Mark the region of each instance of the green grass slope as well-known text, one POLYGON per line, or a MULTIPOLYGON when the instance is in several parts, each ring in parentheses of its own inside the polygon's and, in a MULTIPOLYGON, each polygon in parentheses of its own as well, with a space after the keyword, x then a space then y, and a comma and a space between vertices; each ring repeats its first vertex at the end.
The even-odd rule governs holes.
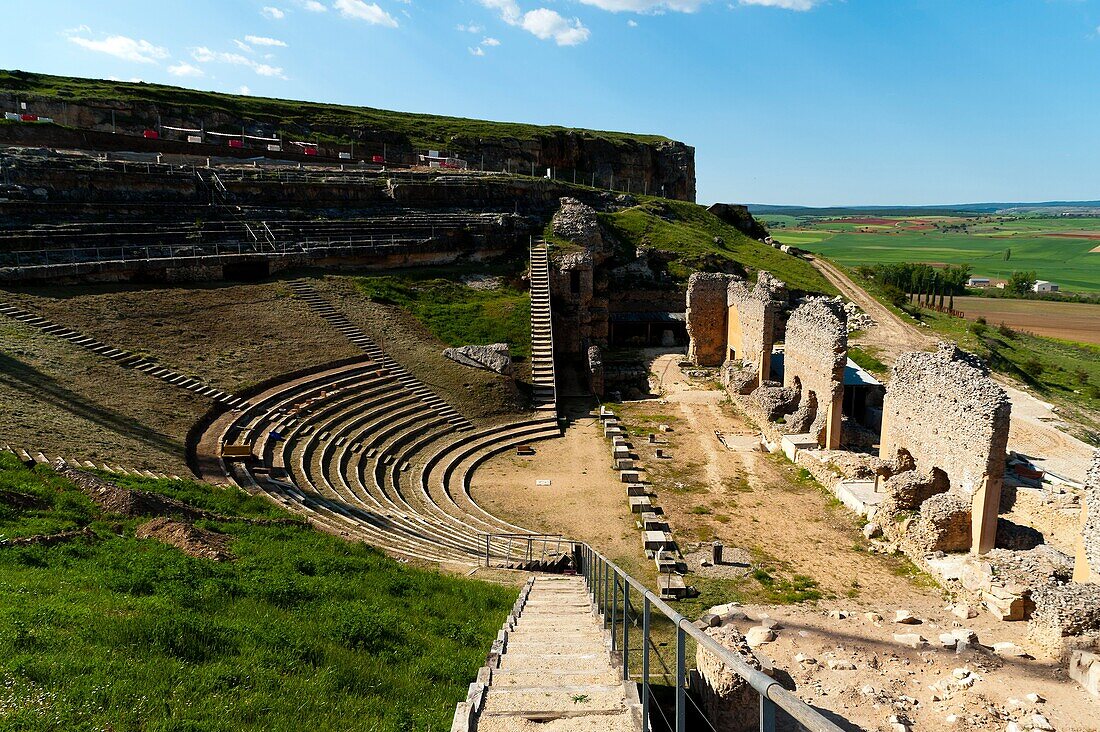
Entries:
POLYGON ((414 147, 446 146, 453 136, 478 139, 506 139, 533 140, 540 136, 563 132, 571 132, 617 144, 636 142, 653 144, 669 140, 661 136, 477 120, 436 115, 398 112, 362 107, 237 95, 193 90, 174 86, 56 76, 19 71, 0 70, 0 91, 94 105, 102 104, 103 100, 180 106, 191 109, 197 115, 206 112, 222 112, 232 116, 275 125, 298 128, 326 124, 387 131, 407 136, 414 147))
POLYGON ((448 346, 479 345, 503 342, 509 344, 512 356, 530 356, 530 295, 510 281, 516 275, 509 263, 504 266, 488 267, 481 274, 486 277, 496 277, 500 279, 477 289, 458 278, 463 268, 449 270, 436 268, 400 271, 390 275, 357 277, 354 281, 356 288, 374 302, 402 307, 414 315, 437 338, 448 346))
POLYGON ((791 289, 816 293, 837 294, 836 289, 806 261, 749 238, 702 207, 693 203, 653 199, 647 199, 639 205, 617 212, 600 215, 600 224, 629 248, 632 256, 634 247, 641 246, 654 248, 676 254, 676 260, 670 263, 669 270, 676 279, 685 280, 693 270, 720 271, 730 263, 740 264, 751 276, 762 270, 768 271, 786 283, 791 289))
MULTIPOLYGON (((266 526, 234 521, 200 521, 202 527, 228 534, 236 560, 223 563, 195 559, 157 541, 135 539, 134 528, 145 520, 102 515, 70 482, 43 465, 29 470, 8 453, 0 454, 0 535, 8 538, 89 526, 95 538, 47 547, 0 547, 0 674, 0 728, 14 732, 56 730, 172 731, 391 730, 447 730, 455 703, 462 699, 515 595, 513 590, 405 567, 366 546, 346 542, 295 523, 266 526)), ((159 492, 223 515, 273 518, 286 515, 269 503, 239 491, 186 482, 123 479, 129 487, 159 492)))

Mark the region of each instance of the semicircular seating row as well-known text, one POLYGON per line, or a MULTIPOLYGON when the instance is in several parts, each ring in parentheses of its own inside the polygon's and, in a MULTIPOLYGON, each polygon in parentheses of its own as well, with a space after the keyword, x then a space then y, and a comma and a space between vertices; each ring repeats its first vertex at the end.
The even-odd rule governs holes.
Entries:
MULTIPOLYGON (((470 495, 470 476, 483 461, 510 448, 561 435, 556 416, 536 418, 475 430, 453 418, 453 410, 439 399, 431 400, 409 387, 401 376, 376 360, 369 360, 275 387, 252 399, 250 405, 223 424, 217 423, 219 444, 251 444, 254 458, 243 463, 222 459, 224 473, 246 490, 262 493, 328 531, 366 542, 400 558, 473 565, 484 562, 486 535, 531 534, 527 530, 497 518, 481 508, 470 495)), ((519 557, 519 545, 502 537, 489 540, 493 558, 519 557)))

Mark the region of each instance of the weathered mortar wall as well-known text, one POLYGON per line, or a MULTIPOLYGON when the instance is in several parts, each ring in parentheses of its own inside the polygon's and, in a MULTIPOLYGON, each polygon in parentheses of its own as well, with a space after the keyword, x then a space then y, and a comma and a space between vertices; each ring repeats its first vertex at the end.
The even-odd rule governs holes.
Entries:
POLYGON ((724 274, 695 272, 689 279, 686 302, 687 331, 690 339, 688 357, 700 366, 715 367, 722 365, 726 358, 728 304, 728 289, 733 277, 724 274))
POLYGON ((819 444, 829 449, 840 447, 844 370, 847 360, 847 323, 844 309, 831 302, 824 300, 811 300, 796 308, 788 320, 784 350, 784 386, 791 388, 800 383, 802 396, 800 407, 814 409, 813 403, 816 399, 816 407, 809 433, 818 436, 819 444))
POLYGON ((1082 511, 1081 534, 1078 544, 1074 577, 1074 581, 1100 583, 1100 451, 1097 451, 1087 473, 1082 511))
POLYGON ((734 279, 730 281, 727 292, 728 318, 727 345, 734 353, 736 359, 752 367, 757 377, 757 384, 762 383, 770 378, 772 355, 777 322, 787 298, 785 285, 769 273, 761 270, 754 288, 750 290, 744 280, 734 279))
POLYGON ((906 353, 897 358, 884 401, 880 456, 890 460, 901 450, 909 451, 922 471, 940 467, 948 476, 953 490, 964 492, 972 498, 973 548, 982 553, 994 548, 1008 436, 1011 405, 1004 390, 989 377, 987 371, 972 357, 959 351, 954 345, 943 343, 937 353, 906 353))

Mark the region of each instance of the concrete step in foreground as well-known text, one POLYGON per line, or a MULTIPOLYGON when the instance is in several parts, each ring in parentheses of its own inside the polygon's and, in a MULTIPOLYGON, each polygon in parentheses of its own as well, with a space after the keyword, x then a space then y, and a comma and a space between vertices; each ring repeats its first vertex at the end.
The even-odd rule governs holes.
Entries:
POLYGON ((458 704, 451 732, 528 732, 640 732, 640 713, 635 686, 622 680, 622 669, 616 666, 609 651, 609 641, 601 621, 591 608, 582 577, 536 577, 529 579, 476 682, 472 684, 466 701, 458 704))

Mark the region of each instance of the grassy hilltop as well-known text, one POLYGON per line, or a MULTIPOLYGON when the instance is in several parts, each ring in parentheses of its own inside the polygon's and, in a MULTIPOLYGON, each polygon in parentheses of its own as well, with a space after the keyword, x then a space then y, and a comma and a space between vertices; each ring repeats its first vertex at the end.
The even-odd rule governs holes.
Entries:
POLYGON ((105 99, 121 103, 142 103, 186 108, 197 117, 205 113, 220 113, 271 125, 278 129, 316 126, 339 126, 386 132, 407 137, 414 147, 423 148, 444 145, 454 137, 476 140, 516 139, 526 141, 557 133, 572 132, 583 137, 602 140, 618 145, 632 143, 658 144, 671 141, 662 136, 478 120, 447 116, 390 111, 364 107, 248 96, 196 90, 166 85, 66 77, 11 70, 0 70, 0 92, 98 107, 106 107, 105 99))

